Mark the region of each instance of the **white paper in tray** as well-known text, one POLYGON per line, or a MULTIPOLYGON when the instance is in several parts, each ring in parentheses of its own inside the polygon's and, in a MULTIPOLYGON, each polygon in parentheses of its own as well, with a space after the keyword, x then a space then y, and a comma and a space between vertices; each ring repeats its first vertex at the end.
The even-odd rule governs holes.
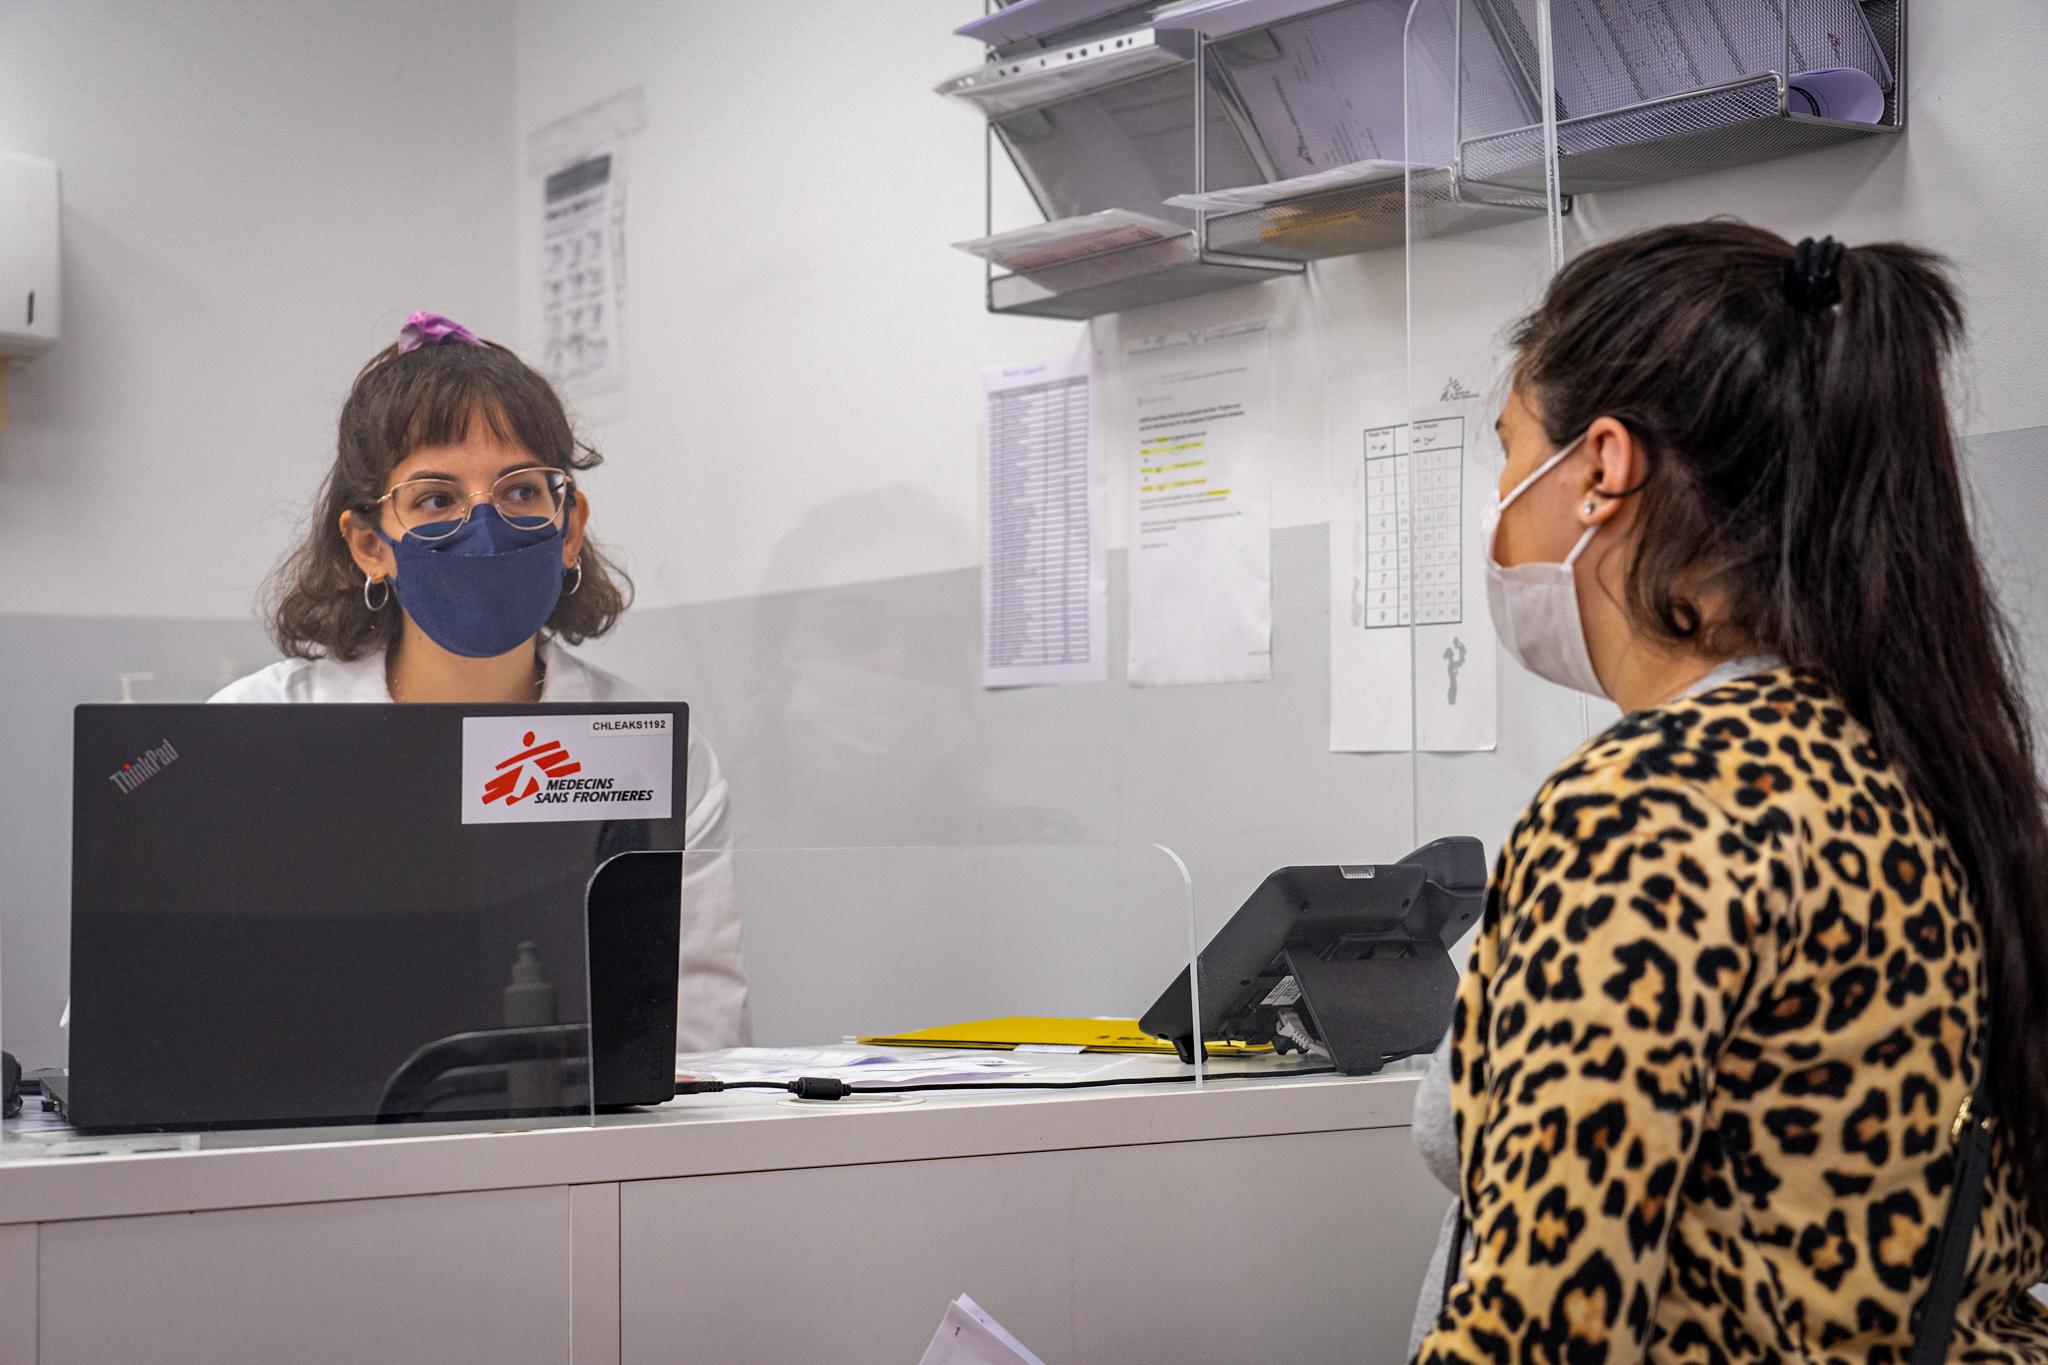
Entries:
POLYGON ((1326 191, 1401 178, 1406 168, 1403 163, 1376 159, 1354 162, 1328 170, 1278 181, 1200 194, 1179 195, 1165 201, 1169 206, 1209 212, 1233 212, 1326 191))
POLYGON ((1117 208, 1092 214, 1058 220, 953 244, 957 248, 988 260, 1005 269, 1022 272, 1045 267, 1119 248, 1183 236, 1190 230, 1185 225, 1117 208))

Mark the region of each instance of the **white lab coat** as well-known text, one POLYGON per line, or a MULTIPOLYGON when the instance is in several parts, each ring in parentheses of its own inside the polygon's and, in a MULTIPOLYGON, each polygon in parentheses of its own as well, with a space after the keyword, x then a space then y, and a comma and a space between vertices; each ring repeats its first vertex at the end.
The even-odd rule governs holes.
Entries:
MULTIPOLYGON (((688 735, 685 847, 700 856, 691 858, 683 884, 677 1050, 698 1051, 747 1044, 751 1033, 727 818, 728 788, 716 756, 693 724, 688 735)), ((391 702, 382 652, 354 661, 285 659, 231 683, 209 700, 228 703, 391 702)), ((560 648, 542 645, 546 667, 543 702, 623 702, 657 700, 649 694, 560 648)))

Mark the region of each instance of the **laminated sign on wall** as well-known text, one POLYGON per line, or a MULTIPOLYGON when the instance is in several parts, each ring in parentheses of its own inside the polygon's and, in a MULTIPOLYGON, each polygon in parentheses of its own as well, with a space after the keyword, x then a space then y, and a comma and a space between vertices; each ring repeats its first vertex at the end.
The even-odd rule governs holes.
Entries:
POLYGON ((1489 750, 1497 744, 1497 647, 1486 602, 1481 512, 1496 485, 1499 462, 1489 406, 1477 390, 1475 365, 1430 374, 1437 391, 1418 398, 1404 422, 1406 379, 1399 371, 1369 377, 1354 406, 1332 394, 1330 559, 1331 749, 1340 752, 1489 750))
POLYGON ((1102 520, 1104 491, 1092 393, 1092 354, 1062 360, 997 367, 984 371, 985 448, 987 508, 983 614, 983 679, 986 687, 1105 680, 1107 673, 1105 639, 1106 596, 1102 520))
POLYGON ((1265 681, 1271 678, 1271 541, 1269 453, 1272 380, 1267 325, 1258 322, 1139 341, 1128 349, 1128 374, 1135 414, 1137 451, 1133 452, 1129 554, 1129 678, 1138 685, 1265 681))
POLYGON ((566 162, 543 177, 541 264, 542 316, 542 369, 555 383, 573 391, 592 392, 619 387, 624 378, 620 344, 620 312, 623 304, 622 259, 622 144, 612 143, 566 162))
POLYGON ((540 127, 526 137, 526 169, 539 189, 538 298, 541 331, 539 367, 558 388, 579 396, 624 392, 625 371, 622 350, 626 292, 624 238, 625 204, 625 149, 629 137, 647 126, 645 91, 636 85, 540 127))

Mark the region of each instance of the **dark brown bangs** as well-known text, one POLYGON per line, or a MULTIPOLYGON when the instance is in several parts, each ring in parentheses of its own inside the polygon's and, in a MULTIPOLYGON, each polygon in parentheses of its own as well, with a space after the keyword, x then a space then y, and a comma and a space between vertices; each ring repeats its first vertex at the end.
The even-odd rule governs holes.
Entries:
POLYGON ((341 415, 344 453, 353 443, 355 459, 345 459, 352 475, 369 480, 354 492, 365 499, 380 494, 391 469, 419 448, 461 443, 479 418, 496 439, 525 447, 539 462, 565 469, 584 468, 562 404, 544 379, 502 346, 445 344, 401 354, 380 355, 361 373, 341 415))

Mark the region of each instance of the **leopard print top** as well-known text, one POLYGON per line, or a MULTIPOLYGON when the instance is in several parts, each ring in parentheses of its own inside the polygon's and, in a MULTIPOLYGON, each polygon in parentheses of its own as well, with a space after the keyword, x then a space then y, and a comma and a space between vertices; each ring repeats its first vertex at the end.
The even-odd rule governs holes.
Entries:
MULTIPOLYGON (((1579 750, 1544 784, 1502 851, 1452 1025, 1451 1075, 1468 1232, 1457 1286, 1417 1357, 1420 1362, 1903 1362, 1953 1177, 1951 1121, 1977 1079, 1984 959, 1961 869, 1943 835, 1832 691, 1813 675, 1780 668, 1627 717, 1579 750)), ((1973 1249, 1950 1360, 2048 1359, 2048 1313, 2025 1292, 2048 1272, 2048 1244, 2030 1229, 2010 1164, 1997 1161, 1973 1249)))

